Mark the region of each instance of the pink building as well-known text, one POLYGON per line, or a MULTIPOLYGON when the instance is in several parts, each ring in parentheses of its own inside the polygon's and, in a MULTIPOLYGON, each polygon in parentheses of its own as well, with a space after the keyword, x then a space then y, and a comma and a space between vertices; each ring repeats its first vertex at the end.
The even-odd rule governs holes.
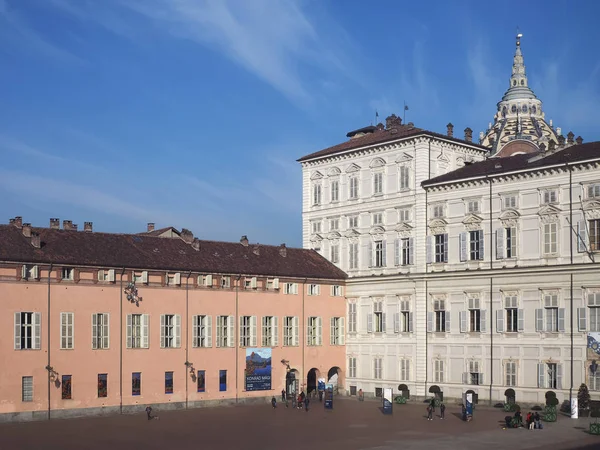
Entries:
POLYGON ((282 388, 290 393, 314 390, 318 379, 325 378, 343 385, 345 358, 345 273, 311 250, 250 244, 245 236, 237 243, 196 240, 190 230, 169 228, 157 230, 149 223, 147 232, 136 234, 95 233, 89 221, 81 232, 69 221, 50 220, 50 228, 33 228, 19 217, 0 227, 0 297, 3 309, 0 319, 0 342, 3 382, 0 386, 0 421, 40 419, 80 415, 142 411, 148 404, 159 409, 197 407, 226 402, 264 401, 274 395, 280 400, 282 388), (247 353, 252 362, 246 379, 247 353))

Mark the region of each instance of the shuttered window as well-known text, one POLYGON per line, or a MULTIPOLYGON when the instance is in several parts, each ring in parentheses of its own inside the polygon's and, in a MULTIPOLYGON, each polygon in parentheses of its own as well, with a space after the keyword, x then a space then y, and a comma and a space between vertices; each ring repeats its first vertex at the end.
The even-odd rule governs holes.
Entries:
POLYGON ((33 400, 33 377, 31 376, 26 376, 22 377, 22 401, 25 402, 32 402, 33 400))

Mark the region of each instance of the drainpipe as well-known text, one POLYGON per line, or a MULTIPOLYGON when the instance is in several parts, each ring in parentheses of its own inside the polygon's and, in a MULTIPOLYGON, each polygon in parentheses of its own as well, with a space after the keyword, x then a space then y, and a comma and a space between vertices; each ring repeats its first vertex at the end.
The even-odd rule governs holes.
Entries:
POLYGON ((302 381, 307 380, 305 372, 305 350, 306 340, 307 336, 306 335, 305 312, 305 289, 308 278, 305 278, 302 287, 302 323, 299 327, 298 333, 300 337, 300 330, 304 330, 302 342, 302 381))
POLYGON ((570 377, 569 400, 571 405, 573 397, 574 360, 573 356, 574 348, 574 319, 573 296, 573 255, 573 210, 572 173, 572 169, 567 162, 566 166, 569 171, 569 221, 571 229, 569 242, 570 246, 570 263, 571 267, 570 274, 570 377))
MULTIPOLYGON (((50 286, 51 280, 51 276, 53 264, 51 262, 48 270, 47 289, 47 366, 51 368, 51 356, 50 333, 50 316, 51 294, 50 286)), ((47 385, 48 389, 48 404, 47 419, 50 420, 51 418, 51 387, 50 374, 48 371, 48 381, 47 385)))
POLYGON ((492 273, 493 269, 493 208, 492 194, 493 182, 491 178, 487 177, 489 184, 489 204, 490 242, 489 246, 490 248, 490 298, 489 296, 490 324, 490 375, 489 398, 490 407, 493 403, 492 397, 493 377, 493 338, 494 334, 493 329, 494 318, 493 301, 493 277, 492 273))
MULTIPOLYGON (((191 275, 191 271, 189 271, 186 280, 186 318, 185 327, 181 327, 185 329, 185 343, 186 363, 189 362, 189 332, 188 328, 189 320, 189 279, 191 275)), ((186 401, 186 409, 188 409, 188 372, 189 366, 186 364, 185 377, 186 401)))
POLYGON ((123 277, 125 272, 125 268, 123 267, 121 272, 120 279, 120 331, 119 336, 120 340, 119 367, 120 368, 119 373, 119 400, 120 398, 119 413, 122 414, 123 412, 123 277))
MULTIPOLYGON (((238 345, 234 337, 235 357, 235 402, 237 405, 239 398, 238 391, 239 387, 238 382, 239 360, 238 345)), ((239 322, 238 312, 239 306, 239 283, 241 279, 241 273, 237 278, 236 282, 235 291, 235 309, 234 330, 239 322)), ((235 331, 233 334, 239 340, 240 337, 238 336, 240 332, 239 326, 236 334, 235 331)))
MULTIPOLYGON (((425 319, 426 323, 425 342, 425 371, 424 394, 426 399, 428 395, 427 389, 428 379, 428 347, 429 333, 427 329, 428 313, 428 280, 429 279, 425 278, 425 319)), ((429 190, 425 189, 425 235, 427 236, 428 208, 428 191, 429 190)), ((427 275, 429 268, 428 264, 426 259, 425 270, 425 274, 427 275)), ((429 176, 431 169, 430 170, 431 163, 431 159, 429 154, 429 176)), ((412 326, 416 329, 414 322, 412 326)), ((415 298, 415 308, 417 303, 415 298)))

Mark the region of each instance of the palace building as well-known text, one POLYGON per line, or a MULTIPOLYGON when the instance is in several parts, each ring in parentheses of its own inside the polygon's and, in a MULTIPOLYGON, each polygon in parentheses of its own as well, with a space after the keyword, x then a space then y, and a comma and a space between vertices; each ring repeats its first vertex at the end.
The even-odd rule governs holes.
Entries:
POLYGON ((475 143, 468 127, 462 139, 455 137, 452 123, 444 135, 421 129, 392 115, 383 123, 347 133, 348 141, 300 158, 303 175, 303 246, 316 250, 347 273, 347 355, 345 384, 350 396, 360 390, 378 397, 386 386, 420 398, 435 394, 457 398, 470 389, 480 400, 543 403, 547 391, 554 391, 560 401, 576 396, 580 383, 587 382, 593 398, 600 398, 600 371, 596 371, 597 350, 588 348, 588 341, 600 335, 600 289, 600 142, 585 143, 570 132, 566 136, 545 119, 542 103, 529 87, 519 34, 508 89, 497 106, 493 121, 475 143))
POLYGON ((143 411, 147 404, 159 409, 196 407, 214 404, 270 400, 273 395, 280 397, 283 388, 290 394, 314 389, 319 378, 343 384, 345 360, 345 273, 312 250, 253 244, 244 235, 239 243, 197 240, 189 230, 157 229, 150 223, 146 232, 135 234, 94 233, 91 221, 85 223, 83 231, 70 221, 51 219, 49 228, 37 228, 17 217, 0 226, 0 298, 2 305, 0 342, 3 382, 0 388, 0 421, 41 419, 96 414, 143 411))

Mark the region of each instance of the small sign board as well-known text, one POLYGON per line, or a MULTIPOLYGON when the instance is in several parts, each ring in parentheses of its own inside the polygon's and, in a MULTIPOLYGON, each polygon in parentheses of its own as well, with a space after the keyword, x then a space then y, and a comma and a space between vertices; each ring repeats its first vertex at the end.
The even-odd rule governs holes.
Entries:
POLYGON ((383 413, 386 414, 392 414, 393 412, 393 392, 391 388, 384 388, 383 391, 383 413))
POLYGON ((325 400, 324 405, 325 409, 333 409, 333 393, 334 389, 333 384, 326 384, 325 391, 325 400))

